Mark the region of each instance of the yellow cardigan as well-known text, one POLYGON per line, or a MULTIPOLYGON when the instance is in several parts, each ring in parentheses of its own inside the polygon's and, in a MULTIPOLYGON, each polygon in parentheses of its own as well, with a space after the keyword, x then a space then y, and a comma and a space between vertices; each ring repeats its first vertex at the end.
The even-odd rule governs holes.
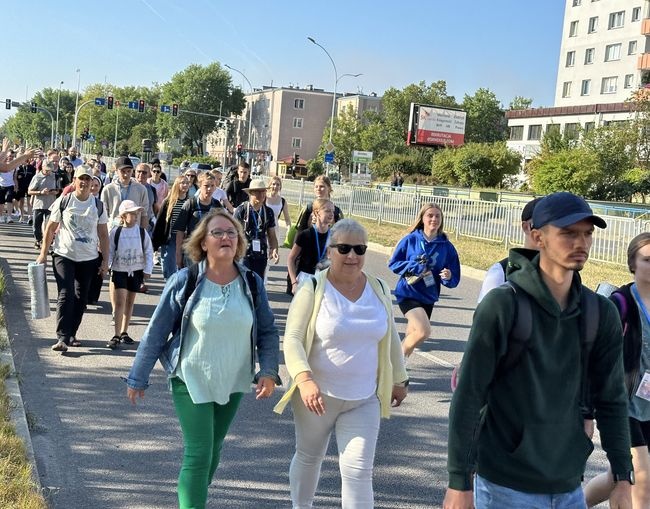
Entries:
MULTIPOLYGON (((328 269, 315 276, 317 282, 315 290, 311 281, 301 284, 291 303, 288 313, 283 344, 285 363, 291 379, 285 394, 274 408, 275 412, 282 413, 297 387, 293 381, 296 375, 302 372, 311 370, 308 360, 313 343, 316 321, 323 297, 328 269)), ((372 288, 385 306, 388 319, 386 333, 379 343, 377 378, 377 396, 380 402, 381 417, 390 418, 391 401, 393 384, 401 382, 408 379, 399 337, 394 320, 390 293, 383 290, 389 286, 364 272, 372 288)))

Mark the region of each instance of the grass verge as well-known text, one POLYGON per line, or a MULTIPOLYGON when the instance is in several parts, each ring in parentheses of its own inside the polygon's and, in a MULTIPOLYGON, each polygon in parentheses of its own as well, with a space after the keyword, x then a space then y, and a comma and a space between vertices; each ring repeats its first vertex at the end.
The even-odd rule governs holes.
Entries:
MULTIPOLYGON (((452 233, 450 239, 458 251, 461 264, 478 269, 486 270, 497 261, 507 256, 507 251, 503 244, 465 237, 456 238, 452 233)), ((580 273, 584 284, 590 288, 595 289, 598 283, 605 281, 618 286, 628 283, 632 278, 627 268, 623 266, 592 261, 589 261, 580 273)), ((376 221, 352 216, 356 220, 360 222, 367 229, 370 241, 389 247, 394 247, 402 237, 407 234, 408 228, 404 226, 387 223, 380 224, 376 221)), ((292 221, 298 216, 299 210, 297 204, 292 204, 292 221)))
MULTIPOLYGON (((11 374, 10 364, 0 364, 0 507, 8 509, 46 509, 47 505, 32 477, 32 467, 27 457, 22 439, 17 436, 10 418, 12 409, 12 403, 7 393, 5 381, 11 374)), ((6 281, 4 275, 0 269, 0 302, 3 298, 6 288, 6 281)), ((0 305, 0 324, 4 326, 4 311, 0 305)), ((0 349, 6 349, 9 345, 2 345, 0 349)))

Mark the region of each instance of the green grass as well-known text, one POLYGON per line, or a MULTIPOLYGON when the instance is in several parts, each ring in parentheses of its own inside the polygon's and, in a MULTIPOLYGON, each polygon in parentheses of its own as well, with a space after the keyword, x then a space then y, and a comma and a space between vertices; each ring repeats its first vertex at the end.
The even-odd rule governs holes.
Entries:
MULTIPOLYGON (((12 403, 7 393, 5 381, 11 373, 10 364, 0 364, 0 507, 4 509, 46 509, 47 505, 32 477, 32 467, 27 458, 24 445, 20 437, 16 435, 10 416, 12 409, 12 403)), ((0 269, 0 301, 4 296, 6 289, 6 281, 4 275, 0 269)), ((0 321, 4 327, 4 310, 0 306, 0 321)), ((5 345, 3 349, 9 346, 5 345)))

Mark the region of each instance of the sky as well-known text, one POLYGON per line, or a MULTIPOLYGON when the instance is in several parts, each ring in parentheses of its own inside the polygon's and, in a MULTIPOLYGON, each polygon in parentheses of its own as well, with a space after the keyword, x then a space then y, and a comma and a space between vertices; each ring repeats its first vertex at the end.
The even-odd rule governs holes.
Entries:
MULTIPOLYGON (((0 12, 4 53, 0 75, 0 99, 24 100, 46 87, 73 90, 104 82, 119 86, 164 83, 191 64, 207 65, 215 61, 240 69, 257 89, 265 85, 313 87, 334 90, 334 68, 324 51, 307 40, 312 37, 327 50, 336 64, 338 75, 363 73, 359 78, 342 77, 337 91, 381 95, 390 87, 401 89, 412 83, 446 80, 448 92, 459 101, 479 88, 491 89, 506 108, 514 96, 532 97, 534 106, 549 106, 553 104, 565 0, 413 0, 406 2, 359 0, 316 2, 290 0, 234 2, 218 0, 153 0, 73 1, 21 0, 0 12)), ((236 72, 232 82, 247 92, 250 87, 236 72)), ((0 124, 12 113, 0 108, 0 124)))

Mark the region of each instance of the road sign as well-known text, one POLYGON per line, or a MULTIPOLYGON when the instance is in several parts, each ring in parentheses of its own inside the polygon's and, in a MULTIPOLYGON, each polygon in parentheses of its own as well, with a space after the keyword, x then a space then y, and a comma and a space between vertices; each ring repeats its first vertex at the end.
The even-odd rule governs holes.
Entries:
POLYGON ((128 108, 131 109, 136 109, 136 111, 139 107, 138 101, 129 101, 128 104, 128 108))
POLYGON ((335 148, 335 147, 331 141, 326 145, 326 152, 334 152, 335 148))
POLYGON ((324 162, 326 163, 330 163, 334 162, 334 152, 327 152, 329 153, 325 153, 324 162))
POLYGON ((357 163, 368 163, 372 162, 373 158, 373 152, 367 151, 358 151, 354 150, 352 153, 352 162, 357 163))
POLYGON ((93 142, 95 141, 95 136, 91 134, 89 134, 87 140, 93 142))
POLYGON ((161 105, 160 108, 161 112, 166 113, 170 113, 171 111, 171 106, 169 105, 161 105))
POLYGON ((95 98, 95 105, 100 106, 104 106, 106 102, 106 99, 102 97, 97 97, 99 98, 95 98))

